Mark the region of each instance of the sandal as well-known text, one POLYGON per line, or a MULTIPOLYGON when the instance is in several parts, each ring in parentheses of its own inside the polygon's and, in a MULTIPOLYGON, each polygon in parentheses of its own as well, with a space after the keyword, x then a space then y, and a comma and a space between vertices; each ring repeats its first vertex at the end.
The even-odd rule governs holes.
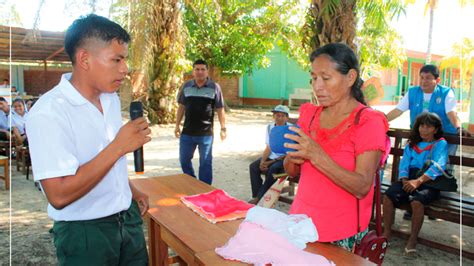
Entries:
POLYGON ((418 252, 417 251, 416 249, 409 249, 405 247, 404 252, 405 250, 405 255, 414 255, 418 252))

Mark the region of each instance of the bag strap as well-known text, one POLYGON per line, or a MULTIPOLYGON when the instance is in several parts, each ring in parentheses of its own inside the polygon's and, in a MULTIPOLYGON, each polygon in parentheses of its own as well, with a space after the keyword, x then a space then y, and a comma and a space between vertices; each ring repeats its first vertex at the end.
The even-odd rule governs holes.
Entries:
MULTIPOLYGON (((375 177, 375 193, 376 215, 376 233, 378 237, 382 234, 381 217, 381 210, 380 201, 381 203, 380 194, 381 185, 380 182, 380 163, 376 170, 375 177)), ((357 202, 357 230, 358 234, 361 230, 360 229, 360 212, 359 208, 360 203, 358 198, 356 198, 357 202)), ((354 125, 358 125, 358 124, 360 120, 360 115, 363 110, 370 107, 364 106, 366 107, 361 108, 357 113, 354 120, 354 125)))
MULTIPOLYGON (((426 160, 423 166, 422 171, 423 173, 427 171, 429 168, 432 162, 434 163, 433 159, 432 161, 431 159, 433 151, 435 146, 440 140, 444 140, 444 138, 439 138, 441 139, 436 140, 432 145, 430 149, 430 151, 426 160)), ((447 175, 442 169, 439 165, 436 165, 438 169, 440 169, 443 174, 443 175, 447 176, 447 175)))
POLYGON ((354 125, 358 125, 360 120, 360 118, 362 111, 368 108, 371 108, 367 106, 365 106, 361 108, 356 114, 354 120, 354 125))
POLYGON ((443 170, 442 168, 436 161, 432 160, 431 159, 432 155, 432 151, 433 151, 435 146, 440 140, 444 140, 444 138, 441 138, 436 141, 436 142, 431 145, 433 145, 431 149, 427 159, 425 162, 423 169, 424 169, 423 174, 427 169, 428 171, 429 166, 432 164, 442 173, 444 177, 448 178, 450 179, 455 177, 451 175, 450 175, 443 170), (425 168, 426 166, 426 170, 425 168))

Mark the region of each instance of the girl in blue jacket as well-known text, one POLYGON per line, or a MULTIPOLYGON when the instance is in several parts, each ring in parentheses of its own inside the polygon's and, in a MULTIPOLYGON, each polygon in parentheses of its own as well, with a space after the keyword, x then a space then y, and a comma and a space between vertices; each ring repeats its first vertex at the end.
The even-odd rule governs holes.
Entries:
POLYGON ((424 206, 439 198, 440 191, 427 186, 423 183, 433 180, 442 175, 448 161, 448 155, 447 142, 442 138, 443 134, 441 119, 434 113, 424 112, 417 117, 406 146, 399 167, 399 181, 391 185, 386 192, 383 201, 384 236, 390 239, 391 233, 391 227, 394 221, 395 207, 408 203, 411 205, 412 213, 412 219, 411 234, 405 248, 405 253, 407 254, 416 252, 417 239, 423 223, 424 215, 424 206), (430 161, 429 167, 424 167, 427 161, 430 161))

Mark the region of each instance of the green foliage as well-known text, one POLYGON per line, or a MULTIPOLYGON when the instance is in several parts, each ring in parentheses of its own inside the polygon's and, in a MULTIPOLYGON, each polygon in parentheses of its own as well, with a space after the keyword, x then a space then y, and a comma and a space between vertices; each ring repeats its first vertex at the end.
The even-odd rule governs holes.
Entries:
POLYGON ((268 60, 264 55, 272 49, 275 42, 284 31, 291 25, 288 21, 295 12, 298 0, 284 0, 280 1, 264 0, 247 1, 243 0, 216 1, 210 0, 198 0, 196 1, 185 1, 185 22, 188 32, 188 38, 186 42, 186 48, 187 58, 191 60, 202 58, 208 61, 210 65, 218 68, 224 73, 241 73, 252 68, 264 66, 268 60))
POLYGON ((0 25, 6 26, 21 27, 23 26, 21 22, 20 16, 17 10, 16 11, 16 7, 12 1, 4 0, 0 0, 0 25))
POLYGON ((395 68, 401 65, 405 58, 399 35, 390 25, 390 21, 405 12, 406 1, 392 0, 353 0, 349 1, 331 0, 313 0, 306 11, 305 20, 300 29, 299 34, 295 32, 287 32, 287 37, 283 39, 283 48, 291 57, 295 59, 305 68, 309 68, 308 56, 313 50, 330 42, 343 42, 355 48, 360 58, 362 71, 365 77, 376 71, 385 68, 395 68), (302 41, 303 49, 294 49, 297 38, 302 41))
POLYGON ((468 91, 471 89, 471 80, 474 73, 474 44, 473 40, 468 38, 464 38, 461 42, 454 43, 452 47, 451 55, 443 58, 440 65, 440 69, 453 68, 459 68, 461 72, 461 82, 460 86, 463 90, 468 91))
POLYGON ((359 21, 359 25, 357 33, 357 40, 358 54, 360 58, 362 71, 365 77, 384 68, 399 68, 406 59, 405 53, 401 41, 401 37, 390 24, 390 21, 398 17, 405 12, 404 8, 404 4, 399 1, 387 0, 367 1, 369 0, 359 0, 357 7, 357 13, 359 21))

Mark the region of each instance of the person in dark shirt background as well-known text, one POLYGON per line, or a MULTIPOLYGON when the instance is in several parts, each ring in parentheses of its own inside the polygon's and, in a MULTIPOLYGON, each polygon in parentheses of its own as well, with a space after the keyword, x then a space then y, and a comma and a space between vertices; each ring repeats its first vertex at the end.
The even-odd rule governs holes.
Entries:
POLYGON ((224 101, 221 89, 219 85, 208 77, 208 64, 203 60, 196 60, 193 65, 193 80, 184 83, 178 95, 178 106, 175 132, 175 136, 180 139, 180 143, 179 158, 183 173, 196 177, 192 163, 192 159, 197 146, 199 153, 199 180, 212 185, 213 174, 212 173, 212 156, 213 134, 214 114, 217 112, 220 125, 220 137, 223 141, 226 137, 224 101), (180 125, 184 114, 185 118, 182 131, 180 125))

